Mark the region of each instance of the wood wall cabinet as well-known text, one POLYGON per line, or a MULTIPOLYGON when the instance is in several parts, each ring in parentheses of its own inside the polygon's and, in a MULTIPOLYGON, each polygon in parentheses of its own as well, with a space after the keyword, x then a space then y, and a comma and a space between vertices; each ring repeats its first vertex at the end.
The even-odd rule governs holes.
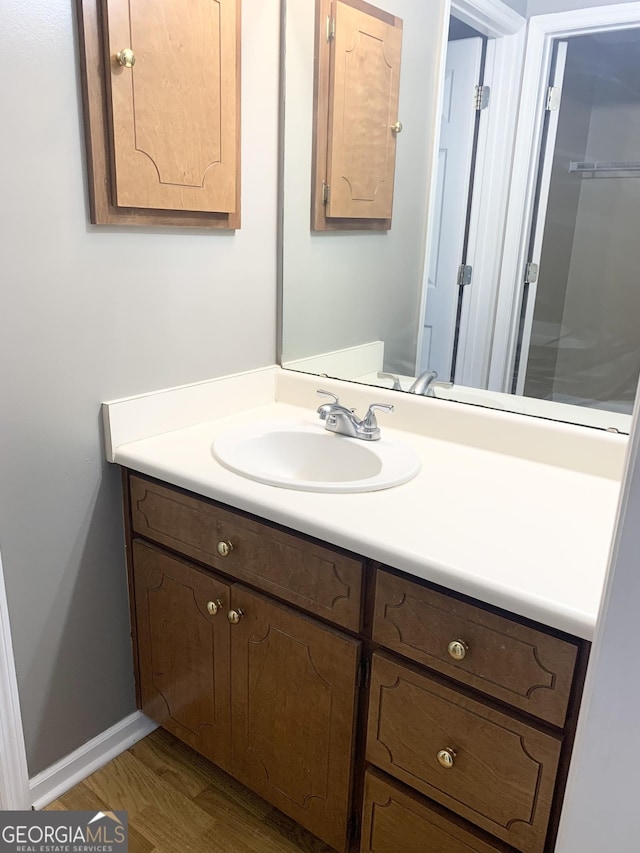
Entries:
POLYGON ((341 853, 424 853, 514 853, 552 853, 590 644, 467 599, 300 534, 137 474, 125 472, 125 500, 133 633, 139 708, 341 853))
POLYGON ((398 118, 398 110, 402 36, 402 20, 360 0, 317 0, 311 226, 315 230, 361 229, 370 230, 388 230, 391 226, 394 186, 397 137, 402 128, 398 118))
POLYGON ((138 0, 76 0, 80 24, 85 123, 92 223, 101 224, 184 225, 214 228, 239 228, 240 219, 240 106, 240 0, 199 0, 189 4, 188 13, 182 0, 164 0, 160 5, 138 0))

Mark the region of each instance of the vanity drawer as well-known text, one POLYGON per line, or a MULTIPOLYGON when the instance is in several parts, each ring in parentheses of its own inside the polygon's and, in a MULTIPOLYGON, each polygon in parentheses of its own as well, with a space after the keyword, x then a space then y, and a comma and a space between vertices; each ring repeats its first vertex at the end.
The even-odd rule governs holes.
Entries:
POLYGON ((562 741, 445 686, 378 652, 373 657, 366 755, 367 760, 478 826, 526 853, 543 851, 562 741), (449 749, 453 758, 448 767, 442 766, 449 749))
POLYGON ((378 570, 376 576, 375 610, 372 637, 378 643, 467 685, 558 726, 564 726, 571 689, 578 648, 572 643, 440 593, 382 570, 378 570))
POLYGON ((362 825, 362 839, 360 853, 417 853, 505 853, 510 848, 495 839, 486 841, 464 827, 452 816, 447 816, 437 807, 412 792, 404 790, 374 770, 368 769, 365 775, 365 786, 362 825))
POLYGON ((241 580, 355 632, 360 629, 361 609, 362 561, 304 538, 280 530, 238 513, 224 509, 205 499, 197 498, 132 475, 130 485, 132 527, 136 533, 219 570, 235 579, 241 580), (232 547, 224 557, 218 551, 230 543, 232 547))

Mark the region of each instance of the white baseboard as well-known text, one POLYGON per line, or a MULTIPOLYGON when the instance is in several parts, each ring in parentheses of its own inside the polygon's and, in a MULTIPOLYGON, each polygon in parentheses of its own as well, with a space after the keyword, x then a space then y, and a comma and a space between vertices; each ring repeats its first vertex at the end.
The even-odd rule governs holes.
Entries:
POLYGON ((31 802, 34 809, 41 809, 136 743, 157 728, 157 724, 141 713, 137 711, 94 738, 56 763, 29 780, 31 802))

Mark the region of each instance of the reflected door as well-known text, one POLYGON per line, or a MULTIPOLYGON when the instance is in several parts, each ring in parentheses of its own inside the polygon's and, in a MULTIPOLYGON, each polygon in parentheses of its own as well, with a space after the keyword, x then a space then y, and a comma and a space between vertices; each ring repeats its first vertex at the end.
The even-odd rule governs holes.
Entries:
POLYGON ((433 214, 435 218, 429 255, 427 292, 420 371, 435 370, 443 381, 452 378, 454 344, 459 296, 458 272, 462 259, 470 187, 476 120, 475 91, 480 77, 483 41, 480 37, 449 42, 447 52, 438 161, 436 202, 433 214))
POLYGON ((396 19, 392 23, 377 17, 377 10, 365 11, 343 2, 335 2, 335 32, 332 37, 327 164, 327 180, 329 185, 326 216, 333 218, 352 218, 391 219, 392 212, 397 135, 399 131, 398 110, 402 36, 401 22, 396 19))

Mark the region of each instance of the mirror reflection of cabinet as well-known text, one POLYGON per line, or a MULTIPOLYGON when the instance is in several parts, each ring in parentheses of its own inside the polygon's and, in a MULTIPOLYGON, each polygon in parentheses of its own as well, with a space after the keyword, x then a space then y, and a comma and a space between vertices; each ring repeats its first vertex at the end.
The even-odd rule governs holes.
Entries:
POLYGON ((314 146, 312 186, 312 229, 317 230, 348 229, 388 230, 391 226, 397 137, 402 127, 398 117, 398 106, 402 37, 402 20, 359 0, 318 0, 316 7, 316 37, 314 146))
POLYGON ((82 46, 84 107, 89 168, 91 220, 96 224, 150 224, 237 228, 240 223, 239 182, 239 83, 240 31, 239 0, 219 0, 195 3, 187 15, 180 0, 165 0, 161 7, 135 0, 78 0, 82 46))

